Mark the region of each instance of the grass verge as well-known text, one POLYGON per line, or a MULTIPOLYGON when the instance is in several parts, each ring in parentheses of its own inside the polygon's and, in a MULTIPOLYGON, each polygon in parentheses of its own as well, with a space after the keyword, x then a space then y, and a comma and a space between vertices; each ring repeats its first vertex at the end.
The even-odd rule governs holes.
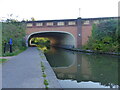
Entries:
POLYGON ((23 48, 20 50, 16 51, 12 53, 6 52, 8 53, 3 54, 3 57, 10 56, 15 56, 24 51, 28 48, 26 47, 24 48, 23 48))
POLYGON ((7 61, 7 59, 0 59, 0 63, 3 63, 7 61))

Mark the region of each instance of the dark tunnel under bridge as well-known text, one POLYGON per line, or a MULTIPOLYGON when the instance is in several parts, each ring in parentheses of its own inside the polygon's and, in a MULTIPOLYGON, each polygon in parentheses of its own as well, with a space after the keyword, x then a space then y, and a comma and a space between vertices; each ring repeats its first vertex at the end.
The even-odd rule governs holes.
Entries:
POLYGON ((72 48, 76 47, 75 38, 71 33, 67 32, 58 32, 54 31, 52 32, 36 32, 29 35, 27 39, 27 46, 30 46, 30 39, 34 37, 41 37, 48 38, 50 40, 50 44, 53 46, 61 47, 66 48, 72 48))

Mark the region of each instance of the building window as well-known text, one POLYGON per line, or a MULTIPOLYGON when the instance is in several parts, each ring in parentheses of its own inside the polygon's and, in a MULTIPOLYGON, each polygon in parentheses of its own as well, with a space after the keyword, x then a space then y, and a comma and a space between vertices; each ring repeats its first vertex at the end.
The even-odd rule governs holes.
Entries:
POLYGON ((53 26, 53 22, 49 22, 45 25, 49 26, 53 26))
POLYGON ((43 23, 36 23, 36 26, 43 26, 43 23))
POLYGON ((68 22, 68 25, 76 25, 76 22, 75 21, 72 21, 68 22))
POLYGON ((64 26, 64 22, 58 22, 57 25, 60 26, 64 26))
POLYGON ((90 24, 90 21, 88 20, 86 21, 84 21, 84 23, 85 25, 90 24))
POLYGON ((30 27, 34 25, 31 23, 27 23, 27 27, 30 27))

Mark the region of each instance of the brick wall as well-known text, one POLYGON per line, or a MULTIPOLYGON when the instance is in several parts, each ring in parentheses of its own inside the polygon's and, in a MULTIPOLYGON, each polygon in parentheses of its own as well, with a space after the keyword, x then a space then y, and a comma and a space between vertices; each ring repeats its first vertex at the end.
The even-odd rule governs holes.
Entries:
POLYGON ((75 45, 77 45, 77 40, 76 42, 77 38, 76 40, 77 36, 77 27, 75 26, 66 26, 68 27, 64 26, 66 27, 44 27, 36 28, 38 27, 31 28, 27 28, 26 32, 27 36, 35 32, 42 32, 46 31, 44 32, 49 31, 59 31, 71 33, 75 38, 75 43, 76 41, 75 45))
POLYGON ((85 45, 86 44, 88 40, 91 35, 92 29, 92 25, 85 25, 87 26, 82 26, 82 45, 85 45))
MULTIPOLYGON (((75 40, 77 46, 77 42, 80 42, 76 40, 78 39, 76 39, 78 34, 77 33, 77 27, 75 26, 66 26, 68 27, 64 26, 66 27, 43 27, 39 28, 37 27, 31 28, 27 28, 26 33, 28 35, 29 35, 35 32, 49 31, 62 31, 71 33, 75 38, 76 42, 75 40)), ((82 45, 85 45, 87 42, 89 38, 88 38, 91 34, 92 26, 90 25, 83 25, 82 28, 82 45)), ((80 40, 80 39, 79 38, 79 40, 80 40)))

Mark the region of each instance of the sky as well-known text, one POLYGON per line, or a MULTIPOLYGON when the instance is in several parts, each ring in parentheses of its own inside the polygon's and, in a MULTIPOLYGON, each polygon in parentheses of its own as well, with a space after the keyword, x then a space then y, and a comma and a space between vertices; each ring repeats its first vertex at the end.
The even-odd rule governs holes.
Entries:
POLYGON ((113 17, 118 16, 118 3, 120 0, 0 0, 0 19, 10 18, 8 17, 10 16, 8 15, 13 14, 12 18, 17 18, 19 20, 27 19, 30 20, 32 16, 33 18, 34 16, 35 20, 47 20, 64 19, 75 19, 79 17, 84 18, 88 18, 105 17, 113 17), (80 11, 79 9, 80 7, 80 11))

